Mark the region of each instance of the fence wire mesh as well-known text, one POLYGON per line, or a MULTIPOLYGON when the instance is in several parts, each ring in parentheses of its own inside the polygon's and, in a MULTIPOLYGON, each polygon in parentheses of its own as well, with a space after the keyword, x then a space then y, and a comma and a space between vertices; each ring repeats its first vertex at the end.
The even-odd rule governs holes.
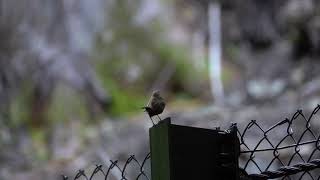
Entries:
MULTIPOLYGON (((132 155, 125 161, 123 165, 120 165, 119 161, 118 160, 114 161, 110 160, 110 165, 108 166, 100 165, 96 165, 92 172, 85 172, 85 170, 79 170, 73 178, 70 179, 76 180, 80 179, 91 180, 99 179, 110 180, 127 180, 131 179, 142 180, 150 180, 150 170, 149 165, 150 157, 150 153, 148 153, 143 160, 144 161, 138 161, 136 157, 132 155)), ((70 180, 68 176, 62 175, 62 179, 65 180, 70 180)))
MULTIPOLYGON (((241 169, 240 178, 245 174, 245 179, 252 180, 280 179, 285 180, 305 179, 320 180, 320 118, 319 114, 320 106, 319 104, 309 115, 301 110, 297 110, 291 118, 287 118, 265 129, 263 125, 254 120, 248 123, 242 130, 238 130, 238 135, 240 142, 240 148, 241 148, 239 160, 241 169)), ((92 171, 79 170, 72 179, 75 180, 79 179, 92 180, 98 179, 111 180, 129 180, 133 179, 140 180, 151 180, 150 169, 150 153, 148 153, 142 161, 138 161, 136 157, 132 155, 123 163, 110 160, 110 165, 106 166, 102 165, 96 165, 92 171)), ((62 180, 69 180, 70 178, 63 175, 62 180)))
POLYGON ((318 168, 320 167, 320 151, 319 118, 317 114, 320 109, 320 105, 317 106, 308 116, 301 110, 297 110, 292 117, 279 122, 266 129, 256 121, 252 120, 242 131, 238 130, 241 148, 240 155, 240 167, 249 174, 250 179, 316 179, 320 180, 320 172, 318 168))

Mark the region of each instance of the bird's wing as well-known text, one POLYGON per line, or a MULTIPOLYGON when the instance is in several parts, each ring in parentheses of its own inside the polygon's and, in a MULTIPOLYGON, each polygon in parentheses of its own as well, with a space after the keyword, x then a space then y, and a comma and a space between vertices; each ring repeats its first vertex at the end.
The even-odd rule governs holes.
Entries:
POLYGON ((161 113, 162 113, 165 107, 165 103, 163 99, 164 98, 159 97, 161 98, 158 98, 154 99, 151 103, 151 107, 155 112, 160 114, 161 113))
POLYGON ((160 109, 164 109, 166 104, 164 103, 166 102, 162 101, 159 103, 159 106, 162 108, 160 109))
POLYGON ((158 106, 158 103, 162 101, 163 101, 163 99, 159 97, 152 97, 149 103, 150 106, 150 107, 154 107, 158 106))

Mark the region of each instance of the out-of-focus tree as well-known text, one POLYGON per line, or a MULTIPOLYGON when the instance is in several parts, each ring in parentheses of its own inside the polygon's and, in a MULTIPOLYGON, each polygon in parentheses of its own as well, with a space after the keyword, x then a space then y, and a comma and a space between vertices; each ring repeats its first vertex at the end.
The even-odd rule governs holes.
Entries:
MULTIPOLYGON (((83 1, 42 1, 37 0, 29 1, 7 0, 0 0, 0 35, 1 39, 0 46, 0 129, 0 141, 1 151, 18 154, 16 158, 18 162, 26 162, 19 155, 33 151, 31 158, 38 156, 47 157, 52 138, 53 128, 58 123, 64 120, 77 119, 93 119, 97 113, 108 108, 111 102, 107 89, 102 87, 94 69, 89 55, 92 37, 97 30, 99 22, 92 21, 94 13, 88 13, 94 4, 105 3, 101 0, 94 0, 88 5, 83 1), (45 153, 38 153, 44 149, 45 153), (19 148, 24 145, 28 147, 19 148), (87 23, 92 23, 89 27, 87 23)), ((3 153, 1 152, 0 158, 7 158, 3 153)))
MULTIPOLYGON (((1 71, 1 97, 6 99, 2 105, 6 108, 16 108, 9 104, 17 104, 31 114, 27 117, 18 117, 29 121, 34 126, 41 126, 48 122, 47 112, 54 92, 57 86, 64 84, 81 93, 90 101, 87 102, 93 102, 103 107, 108 105, 110 100, 105 90, 103 90, 96 78, 95 73, 91 67, 88 54, 84 49, 79 49, 78 44, 74 42, 73 32, 69 22, 71 18, 86 16, 73 8, 83 5, 83 3, 78 4, 72 0, 68 3, 60 1, 55 2, 49 1, 33 1, 29 3, 25 2, 11 1, 1 0, 1 9, 0 36, 2 37, 0 53, 1 71), (19 101, 19 97, 25 97, 25 102, 14 102, 19 101)), ((21 109, 13 111, 18 114, 21 109)), ((81 32, 81 25, 78 30, 81 32)), ((87 106, 92 108, 92 105, 87 106)), ((10 110, 5 111, 10 113, 10 110)))

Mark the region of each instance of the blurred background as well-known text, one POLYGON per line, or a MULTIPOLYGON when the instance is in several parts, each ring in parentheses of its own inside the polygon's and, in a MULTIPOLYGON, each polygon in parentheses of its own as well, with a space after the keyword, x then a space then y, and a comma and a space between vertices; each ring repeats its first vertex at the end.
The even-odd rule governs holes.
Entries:
POLYGON ((220 126, 228 127, 232 121, 240 125, 246 124, 252 119, 256 119, 267 126, 285 118, 299 108, 310 111, 320 102, 320 0, 314 0, 246 0, 225 0, 221 1, 197 0, 68 0, 61 1, 43 0, 0 0, 0 175, 0 179, 54 179, 62 173, 73 174, 80 168, 89 168, 99 162, 105 164, 111 159, 125 160, 131 154, 135 154, 139 158, 143 158, 149 150, 148 143, 148 128, 152 125, 147 115, 142 112, 141 107, 145 106, 153 90, 159 89, 168 104, 161 118, 171 116, 174 123, 209 128, 220 126))

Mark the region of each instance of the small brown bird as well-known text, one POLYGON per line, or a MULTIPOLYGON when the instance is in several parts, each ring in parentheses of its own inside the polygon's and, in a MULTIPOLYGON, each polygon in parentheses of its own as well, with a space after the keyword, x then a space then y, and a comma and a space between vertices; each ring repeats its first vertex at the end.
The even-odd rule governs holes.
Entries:
POLYGON ((153 115, 154 117, 156 114, 161 122, 161 118, 159 116, 163 111, 165 107, 165 103, 163 98, 160 96, 160 92, 158 91, 154 91, 147 105, 148 106, 143 107, 143 108, 148 114, 154 126, 155 124, 152 119, 153 115))

